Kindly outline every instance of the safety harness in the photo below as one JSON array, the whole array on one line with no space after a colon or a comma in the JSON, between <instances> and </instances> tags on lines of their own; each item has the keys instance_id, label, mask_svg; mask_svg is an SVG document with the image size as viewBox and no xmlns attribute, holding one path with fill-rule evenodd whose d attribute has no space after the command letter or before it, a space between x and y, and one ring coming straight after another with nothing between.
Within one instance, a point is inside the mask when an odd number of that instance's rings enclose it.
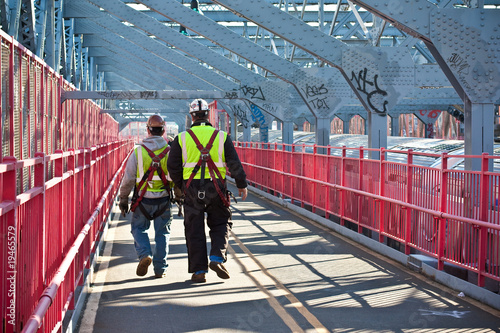
<instances>
[{"instance_id":1,"label":"safety harness","mask_svg":"<svg viewBox=\"0 0 500 333\"><path fill-rule=\"evenodd\" d=\"M229 194L224 195L221 189L218 184L217 179L219 179L224 186L224 180L221 175L220 172L212 159L210 155L210 151L212 147L219 130L215 130L209 140L206 146L204 147L191 129L186 130L191 136L196 146L200 152L200 158L193 170L185 186L186 190L189 186L200 168L201 168L200 187L202 189L205 179L205 167L208 167L209 172L216 190L223 203L226 207L230 207ZM205 190L198 190L198 198L202 200L205 198ZM217 175L217 178L214 176Z\"/></svg>"},{"instance_id":2,"label":"safety harness","mask_svg":"<svg viewBox=\"0 0 500 333\"><path fill-rule=\"evenodd\" d=\"M131 210L133 213L138 206L144 216L150 220L152 220L161 215L166 211L169 206L170 198L171 196L169 182L166 177L166 176L161 167L161 161L168 153L170 149L170 146L167 146L161 153L157 155L152 151L144 145L141 145L152 159L151 164L149 168L144 174L138 185L135 187L133 196L132 201ZM169 197L166 204L162 207L152 216L148 213L141 203L142 200L147 190L147 186L143 186L146 182L150 182L153 178L155 171L162 181L163 184L169 193Z\"/></svg>"}]
</instances>

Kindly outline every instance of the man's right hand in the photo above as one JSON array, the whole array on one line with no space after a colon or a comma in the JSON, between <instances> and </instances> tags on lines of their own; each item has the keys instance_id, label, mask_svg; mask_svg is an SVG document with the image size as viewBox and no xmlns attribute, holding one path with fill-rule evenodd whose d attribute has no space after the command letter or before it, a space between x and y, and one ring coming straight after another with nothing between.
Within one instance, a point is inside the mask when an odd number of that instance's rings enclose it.
<instances>
[{"instance_id":1,"label":"man's right hand","mask_svg":"<svg viewBox=\"0 0 500 333\"><path fill-rule=\"evenodd\" d=\"M239 195L242 199L243 202L247 197L247 193L248 194L247 188L238 188L238 193Z\"/></svg>"},{"instance_id":2,"label":"man's right hand","mask_svg":"<svg viewBox=\"0 0 500 333\"><path fill-rule=\"evenodd\" d=\"M119 207L121 211L123 218L128 213L129 209L129 207L128 198L120 198L119 205Z\"/></svg>"}]
</instances>

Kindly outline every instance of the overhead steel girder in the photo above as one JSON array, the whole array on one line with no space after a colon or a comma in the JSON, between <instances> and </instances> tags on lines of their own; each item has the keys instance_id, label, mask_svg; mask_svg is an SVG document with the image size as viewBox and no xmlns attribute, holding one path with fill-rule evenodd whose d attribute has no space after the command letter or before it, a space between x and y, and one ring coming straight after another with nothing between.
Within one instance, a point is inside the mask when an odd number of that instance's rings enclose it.
<instances>
[{"instance_id":1,"label":"overhead steel girder","mask_svg":"<svg viewBox=\"0 0 500 333\"><path fill-rule=\"evenodd\" d=\"M500 10L494 9L475 9L439 8L431 3L420 1L405 3L404 10L401 2L398 10L389 7L387 3L370 0L355 0L355 2L387 20L404 31L424 41L436 60L443 70L464 103L465 127L465 155L480 155L483 151L493 155L493 142L494 137L493 128L495 109L494 105L500 103L500 65L498 43L500 39ZM466 160L465 169L470 170L481 170L481 162L477 159Z\"/></svg>"},{"instance_id":2,"label":"overhead steel girder","mask_svg":"<svg viewBox=\"0 0 500 333\"><path fill-rule=\"evenodd\" d=\"M261 47L247 39L235 34L230 30L187 8L178 2L171 0L162 1L154 0L136 0L167 17L180 23L227 49L271 72L285 81L293 85L297 92L298 96L290 101L292 107L299 107L306 104L313 115L319 118L331 117L342 105L342 98L344 93L350 94L350 89L338 73L338 78L334 79L337 72L319 68L311 69L300 68L296 65Z\"/></svg>"},{"instance_id":3,"label":"overhead steel girder","mask_svg":"<svg viewBox=\"0 0 500 333\"><path fill-rule=\"evenodd\" d=\"M339 69L347 82L365 107L368 112L380 114L384 114L394 106L413 86L414 64L407 49L349 46L327 35L315 28L277 8L262 0L237 1L215 0L214 2L219 4L232 11L236 12L300 48L305 50L332 66Z\"/></svg>"},{"instance_id":4,"label":"overhead steel girder","mask_svg":"<svg viewBox=\"0 0 500 333\"><path fill-rule=\"evenodd\" d=\"M472 103L500 103L500 66L498 45L496 41L500 39L500 10L492 9L474 9L440 8L430 2L419 0L401 3L397 6L375 0L353 0L357 4L382 17L407 33L424 41L440 64L460 96L466 94Z\"/></svg>"},{"instance_id":5,"label":"overhead steel girder","mask_svg":"<svg viewBox=\"0 0 500 333\"><path fill-rule=\"evenodd\" d=\"M69 99L125 99L130 100L134 99L151 100L159 100L192 99L196 98L209 99L241 99L238 92L234 91L207 91L193 90L189 91L173 90L170 91L146 90L144 91L63 91L61 94L61 103Z\"/></svg>"},{"instance_id":6,"label":"overhead steel girder","mask_svg":"<svg viewBox=\"0 0 500 333\"><path fill-rule=\"evenodd\" d=\"M198 64L194 70L190 63L191 59L175 54L172 50L156 41L152 40L149 36L146 36L135 30L120 23L110 16L99 11L95 11L94 6L88 7L84 9L93 16L96 23L112 30L116 33L121 33L126 38L131 38L130 35L135 35L135 43L142 46L149 46L146 50L141 49L142 52L149 51L157 52L171 61L176 60L177 67L187 67L189 72L195 71L202 73L197 75L204 80L209 79L210 83L214 85L218 84L218 88L222 90L227 90L234 89L238 87L234 82L220 77L214 77L215 73ZM120 14L130 15L131 8L126 5L124 9L122 4L118 2L114 5L118 5ZM144 19L148 23L151 19L146 16L137 15L137 13L133 13L134 20L144 24ZM275 94L283 99L285 94L279 92ZM82 12L82 2L78 3L78 10ZM280 84L274 84L273 87L275 91ZM129 30L126 34L122 33L124 28ZM117 43L123 43L123 39L120 37ZM166 27L162 26L160 30L164 31ZM198 80L199 84L202 84L202 80ZM176 36L180 35L176 32ZM68 15L71 15L68 10ZM77 13L73 15L79 15Z\"/></svg>"},{"instance_id":7,"label":"overhead steel girder","mask_svg":"<svg viewBox=\"0 0 500 333\"><path fill-rule=\"evenodd\" d=\"M138 54L142 54L150 59L158 58L157 64L165 67L164 70L178 76L182 74L181 68L192 75L195 75L198 82L212 85L220 89L227 90L234 88L235 84L229 81L224 77L205 67L196 62L177 51L168 47L160 42L133 28L122 23L107 13L99 11L95 6L89 4L90 8L95 8L96 12L88 19L99 25L108 31L107 35L111 33L117 34L114 39L116 44L121 39L121 44L126 45L124 39L130 42L129 47L135 49ZM67 10L67 15L71 15L74 10ZM116 37L121 35L123 38ZM187 80L180 76L185 81Z\"/></svg>"},{"instance_id":8,"label":"overhead steel girder","mask_svg":"<svg viewBox=\"0 0 500 333\"><path fill-rule=\"evenodd\" d=\"M134 63L154 68L155 77L159 75L165 76L166 73L170 73L173 77L172 79L185 85L189 85L193 88L201 88L209 83L203 84L202 80L193 76L162 58L156 56L146 51L141 47L102 28L89 24L96 29L88 30L89 23L85 21L81 22L81 19L76 19L76 27L75 31L79 33L86 33L84 40L84 46L93 46L98 45L107 48L121 55L129 54L135 58ZM99 33L88 34L95 30ZM144 35L145 40L150 38ZM121 50L120 52L116 52L116 50ZM125 67L121 70L127 70Z\"/></svg>"},{"instance_id":9,"label":"overhead steel girder","mask_svg":"<svg viewBox=\"0 0 500 333\"><path fill-rule=\"evenodd\" d=\"M122 53L115 53L104 47L93 47L90 51L90 56L94 57L99 69L103 69L98 65L102 65L101 59L109 66L113 66L113 71L117 73L124 72L127 74L135 73L133 79L135 82L142 83L148 81L155 86L164 89L169 87L173 88L169 85L176 84L179 86L192 89L193 87L186 84L186 83L170 77L165 73L161 71L161 67L153 67L146 63L142 63L139 59L130 57ZM111 58L115 60L110 64L107 60Z\"/></svg>"},{"instance_id":10,"label":"overhead steel girder","mask_svg":"<svg viewBox=\"0 0 500 333\"><path fill-rule=\"evenodd\" d=\"M244 83L241 90L246 92L249 99L254 99L254 103L259 103L262 98L261 93L264 87L266 91L266 99L271 101L286 103L290 94L286 85L279 82L273 82L262 77L224 57L208 49L202 45L172 29L166 27L159 22L144 14L133 9L119 1L101 1L93 0L93 3L99 4L103 8L140 28L141 29L155 35L158 38L209 64L220 71ZM177 61L176 65L181 67L184 65L184 61ZM263 86L255 86L254 82L261 82ZM300 106L304 105L301 101ZM77 6L81 6L80 2Z\"/></svg>"}]
</instances>

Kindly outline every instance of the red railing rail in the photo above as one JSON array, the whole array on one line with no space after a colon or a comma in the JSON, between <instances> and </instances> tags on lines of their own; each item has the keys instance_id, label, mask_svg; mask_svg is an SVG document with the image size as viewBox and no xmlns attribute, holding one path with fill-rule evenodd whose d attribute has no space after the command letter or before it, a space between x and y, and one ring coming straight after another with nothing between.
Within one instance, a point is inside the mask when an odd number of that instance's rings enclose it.
<instances>
[{"instance_id":1,"label":"red railing rail","mask_svg":"<svg viewBox=\"0 0 500 333\"><path fill-rule=\"evenodd\" d=\"M247 178L253 185L315 212L321 211L326 217L336 216L341 225L357 226L357 231L361 233L366 230L377 233L379 242L398 241L406 255L412 250L438 259L438 269L443 270L445 262L464 268L477 275L477 285L484 286L486 277L500 282L500 205L500 174L487 170L491 160L500 156L456 156L445 154L428 154L380 149L333 147L237 142L235 145L247 173ZM467 159L478 158L482 160L482 168L479 172L449 169L446 162L454 158ZM442 158L440 169L413 164L415 159L423 156ZM385 158L388 152L406 154L406 163L390 162ZM369 159L364 155L371 152L381 156L380 160ZM317 154L319 147L327 154Z\"/></svg>"},{"instance_id":2,"label":"red railing rail","mask_svg":"<svg viewBox=\"0 0 500 333\"><path fill-rule=\"evenodd\" d=\"M0 179L3 179L2 190L5 195L0 202L0 223L6 238L0 239L0 247L2 251L2 302L1 306L4 332L20 332L24 327L26 332L35 332L40 325L43 332L60 331L65 313L74 307L76 289L84 284L85 270L90 267L90 262L116 195L126 159L134 145L129 141L118 141L100 145L89 148L57 152L51 155L37 154L36 158L18 161L11 157L6 157L0 165ZM32 166L34 170L34 187L16 196L12 187L21 172ZM49 168L53 168L54 177L49 178Z\"/></svg>"}]
</instances>

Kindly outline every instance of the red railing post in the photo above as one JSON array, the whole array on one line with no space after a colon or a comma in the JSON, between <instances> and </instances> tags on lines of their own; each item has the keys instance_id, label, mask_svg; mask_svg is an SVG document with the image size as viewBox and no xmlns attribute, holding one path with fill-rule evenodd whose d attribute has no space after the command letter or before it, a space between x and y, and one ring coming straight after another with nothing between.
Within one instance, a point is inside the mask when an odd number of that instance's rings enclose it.
<instances>
[{"instance_id":1,"label":"red railing post","mask_svg":"<svg viewBox=\"0 0 500 333\"><path fill-rule=\"evenodd\" d=\"M300 176L303 176L304 174L304 162L305 148L305 144L302 144L302 148L300 158ZM305 180L299 180L300 184L300 196L301 208L304 208L304 201L305 195L304 186Z\"/></svg>"},{"instance_id":2,"label":"red railing post","mask_svg":"<svg viewBox=\"0 0 500 333\"><path fill-rule=\"evenodd\" d=\"M358 163L359 167L358 172L359 175L358 180L358 189L361 190L363 189L363 168L364 150L362 146L359 149L359 159ZM362 224L361 226L362 214L362 207L361 203L362 199L361 195L357 195L357 214L358 233L362 233L363 229Z\"/></svg>"},{"instance_id":3,"label":"red railing post","mask_svg":"<svg viewBox=\"0 0 500 333\"><path fill-rule=\"evenodd\" d=\"M15 166L17 159L12 156L6 156L3 160L3 164L10 164L14 165L11 169L3 173L3 182L2 191L3 201L11 201L13 204L13 208L5 214L5 222L1 228L2 234L5 240L5 249L2 249L4 258L2 258L3 265L4 279L2 283L3 288L2 293L2 308L3 310L2 317L5 327L5 333L16 332L18 320L17 297L17 253L19 241L18 230L16 200L16 170Z\"/></svg>"},{"instance_id":4,"label":"red railing post","mask_svg":"<svg viewBox=\"0 0 500 333\"><path fill-rule=\"evenodd\" d=\"M327 162L326 176L325 178L327 183L331 185L331 176L330 178L331 170L331 146L328 145L327 150L327 158L326 156ZM325 218L327 219L329 218L330 200L330 187L328 186L323 186L326 190L325 197Z\"/></svg>"},{"instance_id":5,"label":"red railing post","mask_svg":"<svg viewBox=\"0 0 500 333\"><path fill-rule=\"evenodd\" d=\"M317 145L315 144L313 148L313 179L318 180L318 177L319 173L317 167ZM312 187L313 185L312 202L312 212L315 213L316 211L317 186L317 182L313 182Z\"/></svg>"},{"instance_id":6,"label":"red railing post","mask_svg":"<svg viewBox=\"0 0 500 333\"><path fill-rule=\"evenodd\" d=\"M343 188L345 186L345 182L346 154L346 146L342 146L341 167L341 180L340 184ZM344 226L345 222L344 220L345 212L345 192L342 188L340 191L340 225Z\"/></svg>"},{"instance_id":7,"label":"red railing post","mask_svg":"<svg viewBox=\"0 0 500 333\"><path fill-rule=\"evenodd\" d=\"M445 213L447 209L447 194L448 174L447 165L448 157L446 153L442 153L441 156L442 162L440 172L441 180L441 184L439 196L439 211ZM436 218L439 224L438 227L438 244L437 248L438 270L444 270L444 261L446 241L446 218Z\"/></svg>"},{"instance_id":8,"label":"red railing post","mask_svg":"<svg viewBox=\"0 0 500 333\"><path fill-rule=\"evenodd\" d=\"M406 192L406 203L413 204L413 150L409 148L407 156L407 171ZM411 209L405 207L406 218L405 221L405 254L409 255L411 250L410 246L412 233L411 232L411 216L412 212Z\"/></svg>"},{"instance_id":9,"label":"red railing post","mask_svg":"<svg viewBox=\"0 0 500 333\"><path fill-rule=\"evenodd\" d=\"M480 214L479 218L481 221L488 222L488 209L490 204L489 199L490 190L489 185L489 177L488 173L489 164L488 153L482 153L482 163L480 185ZM485 283L485 279L484 275L487 263L486 258L488 237L487 232L488 232L487 228L483 226L479 226L478 263L478 287L484 287Z\"/></svg>"},{"instance_id":10,"label":"red railing post","mask_svg":"<svg viewBox=\"0 0 500 333\"><path fill-rule=\"evenodd\" d=\"M385 197L385 188L386 170L385 155L384 148L380 148L380 158L379 165L380 163L379 171L380 169L379 176L379 195ZM385 221L385 208L386 202L378 200L379 204L379 242L384 243Z\"/></svg>"}]
</instances>

